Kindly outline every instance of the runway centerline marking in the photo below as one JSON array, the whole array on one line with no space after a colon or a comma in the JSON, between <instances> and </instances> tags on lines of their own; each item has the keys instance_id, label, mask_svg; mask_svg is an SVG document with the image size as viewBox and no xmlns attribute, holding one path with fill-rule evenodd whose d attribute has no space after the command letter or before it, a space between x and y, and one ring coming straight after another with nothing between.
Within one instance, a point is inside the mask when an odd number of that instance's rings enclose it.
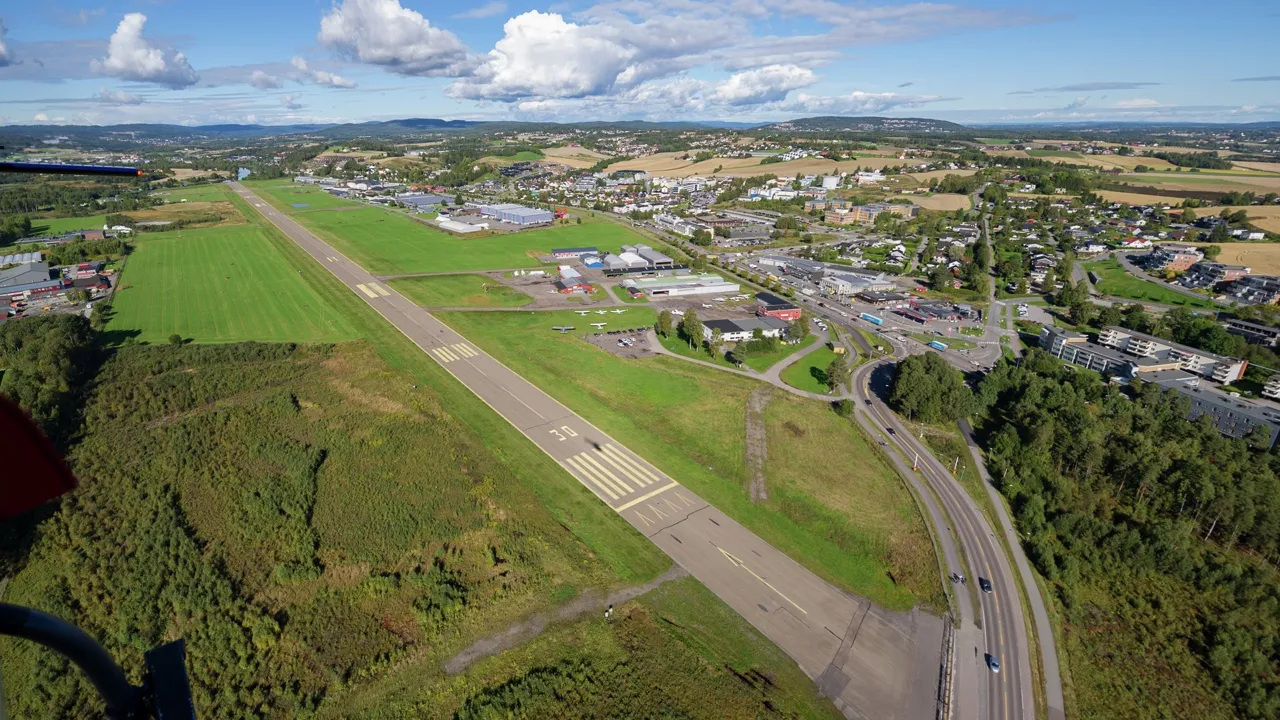
<instances>
[{"instance_id":1,"label":"runway centerline marking","mask_svg":"<svg viewBox=\"0 0 1280 720\"><path fill-rule=\"evenodd\" d=\"M761 577L748 567L743 561L722 548L716 546L719 551L736 567L742 568L767 587L803 613L807 615L808 613L801 607L768 582Z\"/></svg>"}]
</instances>

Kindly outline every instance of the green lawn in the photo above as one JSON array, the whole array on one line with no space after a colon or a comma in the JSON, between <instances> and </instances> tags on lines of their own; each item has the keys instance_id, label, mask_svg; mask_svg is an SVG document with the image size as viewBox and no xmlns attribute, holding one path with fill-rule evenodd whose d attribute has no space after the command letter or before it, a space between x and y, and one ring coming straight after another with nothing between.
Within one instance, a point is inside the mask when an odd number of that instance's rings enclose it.
<instances>
[{"instance_id":1,"label":"green lawn","mask_svg":"<svg viewBox=\"0 0 1280 720\"><path fill-rule=\"evenodd\" d=\"M745 444L745 403L759 381L662 356L640 360L620 358L572 336L552 332L551 325L576 323L579 317L570 311L548 313L502 312L448 312L437 316L517 372L613 436L731 516L832 583L898 610L938 596L936 564L929 573L907 573L916 580L904 582L902 555L914 556L910 566L929 566L932 560L920 561L919 552L933 556L921 519L914 520L910 552L886 539L905 524L900 513L884 526L863 525L850 519L846 508L833 506L822 492L784 493L764 504L751 502L746 491ZM832 413L825 403L797 399L798 405L786 404L778 403L788 411L783 432L771 433L769 455L772 467L775 441L806 463L826 463L847 487L850 498L877 490L911 518L915 508L906 489L881 459L851 448L870 447L854 425ZM633 308L628 314L627 325L652 323L657 315L649 308ZM810 470L797 465L789 471L794 477ZM805 426L824 429L806 435ZM863 536L882 539L868 544Z\"/></svg>"},{"instance_id":2,"label":"green lawn","mask_svg":"<svg viewBox=\"0 0 1280 720\"><path fill-rule=\"evenodd\" d=\"M957 336L939 336L921 333L906 333L911 337L916 339L923 343L927 343L936 341L947 345L949 349L962 350L973 349L977 347L976 343Z\"/></svg>"},{"instance_id":3,"label":"green lawn","mask_svg":"<svg viewBox=\"0 0 1280 720\"><path fill-rule=\"evenodd\" d=\"M223 343L249 340L307 342L348 340L357 336L346 320L308 286L255 226L245 225L167 233L140 239L128 260L112 305L111 331L138 331L138 340L163 343L173 332L200 343Z\"/></svg>"},{"instance_id":4,"label":"green lawn","mask_svg":"<svg viewBox=\"0 0 1280 720\"><path fill-rule=\"evenodd\" d=\"M291 214L307 211L355 207L361 207L361 203L337 197L313 185L295 184L290 182L282 184L278 181L271 181L266 183L257 185L250 183L245 184L261 195L265 195L273 204L284 212ZM296 205L303 205L306 207L293 207Z\"/></svg>"},{"instance_id":5,"label":"green lawn","mask_svg":"<svg viewBox=\"0 0 1280 720\"><path fill-rule=\"evenodd\" d=\"M427 307L519 307L532 302L532 297L503 285L484 275L441 275L392 279L387 284L420 306Z\"/></svg>"},{"instance_id":6,"label":"green lawn","mask_svg":"<svg viewBox=\"0 0 1280 720\"><path fill-rule=\"evenodd\" d=\"M658 335L659 342L668 350L678 355L708 362L727 368L736 368L734 364L725 359L723 352L713 358L704 349L691 347L687 342L679 337L677 332L673 331L671 335L665 337ZM677 323L680 318L674 318Z\"/></svg>"},{"instance_id":7,"label":"green lawn","mask_svg":"<svg viewBox=\"0 0 1280 720\"><path fill-rule=\"evenodd\" d=\"M1215 308L1214 303L1207 299L1193 298L1153 282L1129 274L1119 262L1111 259L1084 264L1085 270L1096 273L1102 280L1096 285L1099 292L1118 297L1171 305L1184 305L1197 308Z\"/></svg>"},{"instance_id":8,"label":"green lawn","mask_svg":"<svg viewBox=\"0 0 1280 720\"><path fill-rule=\"evenodd\" d=\"M620 285L613 285L613 291L614 295L624 302L637 304L648 303L648 298L644 296L637 297L633 297L627 289Z\"/></svg>"},{"instance_id":9,"label":"green lawn","mask_svg":"<svg viewBox=\"0 0 1280 720\"><path fill-rule=\"evenodd\" d=\"M33 234L38 236L47 235L59 235L66 232L84 230L101 230L105 223L105 214L84 217L66 218L32 218L32 224Z\"/></svg>"},{"instance_id":10,"label":"green lawn","mask_svg":"<svg viewBox=\"0 0 1280 720\"><path fill-rule=\"evenodd\" d=\"M176 188L159 191L153 194L166 198L170 202L179 202L184 199L190 202L202 202L226 200L229 190L227 185L223 183L200 185L184 188Z\"/></svg>"},{"instance_id":11,"label":"green lawn","mask_svg":"<svg viewBox=\"0 0 1280 720\"><path fill-rule=\"evenodd\" d=\"M621 245L644 241L641 237L621 226L610 223L599 223L564 225L538 230L473 238L454 236L393 212L378 208L366 207L351 210L295 213L295 219L313 231L370 272L382 274L489 270L540 266L538 257L549 255L552 248L567 246L596 246L604 250L617 250Z\"/></svg>"},{"instance_id":12,"label":"green lawn","mask_svg":"<svg viewBox=\"0 0 1280 720\"><path fill-rule=\"evenodd\" d=\"M780 376L785 383L798 389L814 393L826 394L829 388L825 381L825 370L838 355L828 347L824 347L810 353L800 360L783 370Z\"/></svg>"},{"instance_id":13,"label":"green lawn","mask_svg":"<svg viewBox=\"0 0 1280 720\"><path fill-rule=\"evenodd\" d=\"M791 345L782 345L777 352L761 355L754 355L747 358L743 363L757 372L764 372L777 363L795 353L812 345L817 340L817 336L811 334L799 343Z\"/></svg>"}]
</instances>

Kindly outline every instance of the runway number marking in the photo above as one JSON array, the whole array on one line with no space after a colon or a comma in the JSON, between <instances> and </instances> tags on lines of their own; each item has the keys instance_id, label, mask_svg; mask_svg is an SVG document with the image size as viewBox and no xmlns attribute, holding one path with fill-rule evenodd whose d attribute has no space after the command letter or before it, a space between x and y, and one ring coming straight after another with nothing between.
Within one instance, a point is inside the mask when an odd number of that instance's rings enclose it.
<instances>
[{"instance_id":1,"label":"runway number marking","mask_svg":"<svg viewBox=\"0 0 1280 720\"><path fill-rule=\"evenodd\" d=\"M554 428L549 430L549 433L555 435L559 441L563 441L567 439L567 437L576 437L579 435L568 426L562 426L558 429Z\"/></svg>"}]
</instances>

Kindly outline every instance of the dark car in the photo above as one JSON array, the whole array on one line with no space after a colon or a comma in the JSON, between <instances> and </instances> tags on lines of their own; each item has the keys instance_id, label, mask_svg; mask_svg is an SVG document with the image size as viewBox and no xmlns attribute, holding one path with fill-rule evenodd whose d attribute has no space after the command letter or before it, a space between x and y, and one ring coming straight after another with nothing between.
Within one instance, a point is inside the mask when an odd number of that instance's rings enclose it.
<instances>
[{"instance_id":1,"label":"dark car","mask_svg":"<svg viewBox=\"0 0 1280 720\"><path fill-rule=\"evenodd\" d=\"M896 431L894 428L890 427L886 427L888 434L892 436L896 436Z\"/></svg>"},{"instance_id":2,"label":"dark car","mask_svg":"<svg viewBox=\"0 0 1280 720\"><path fill-rule=\"evenodd\" d=\"M872 406L872 400L868 398L868 399L865 400L865 404L868 406Z\"/></svg>"},{"instance_id":3,"label":"dark car","mask_svg":"<svg viewBox=\"0 0 1280 720\"><path fill-rule=\"evenodd\" d=\"M988 668L994 673L999 673L1000 669L1000 663L997 657L990 654L986 654L984 655Z\"/></svg>"},{"instance_id":4,"label":"dark car","mask_svg":"<svg viewBox=\"0 0 1280 720\"><path fill-rule=\"evenodd\" d=\"M992 593L993 591L992 585L990 581L985 578L979 577L979 586L982 592L987 593Z\"/></svg>"}]
</instances>

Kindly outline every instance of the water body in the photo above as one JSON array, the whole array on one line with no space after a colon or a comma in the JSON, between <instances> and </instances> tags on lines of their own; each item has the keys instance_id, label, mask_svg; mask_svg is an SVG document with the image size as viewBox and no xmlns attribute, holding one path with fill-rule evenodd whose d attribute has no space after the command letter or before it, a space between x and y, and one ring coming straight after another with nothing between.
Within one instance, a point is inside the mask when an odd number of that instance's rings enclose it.
<instances>
[{"instance_id":1,"label":"water body","mask_svg":"<svg viewBox=\"0 0 1280 720\"><path fill-rule=\"evenodd\" d=\"M239 168L237 175L237 180L243 180L251 174L251 170L244 168Z\"/></svg>"}]
</instances>

